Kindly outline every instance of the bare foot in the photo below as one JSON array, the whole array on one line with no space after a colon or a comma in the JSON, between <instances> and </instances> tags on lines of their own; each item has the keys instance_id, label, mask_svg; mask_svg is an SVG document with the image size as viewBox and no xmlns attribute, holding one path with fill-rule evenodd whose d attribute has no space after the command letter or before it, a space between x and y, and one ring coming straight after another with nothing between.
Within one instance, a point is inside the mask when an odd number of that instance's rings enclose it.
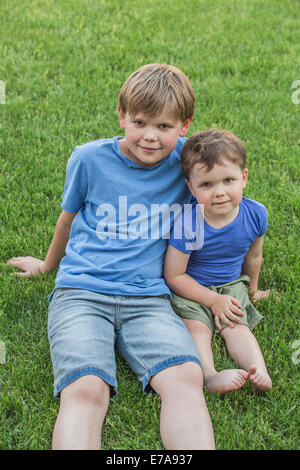
<instances>
[{"instance_id":1,"label":"bare foot","mask_svg":"<svg viewBox=\"0 0 300 470\"><path fill-rule=\"evenodd\" d=\"M257 368L255 365L251 365L249 369L249 377L252 383L254 388L258 391L266 392L267 391L271 390L272 386L272 382L271 379L266 370Z\"/></svg>"},{"instance_id":2,"label":"bare foot","mask_svg":"<svg viewBox=\"0 0 300 470\"><path fill-rule=\"evenodd\" d=\"M232 390L236 390L240 388L244 385L246 381L249 377L249 373L241 369L231 369L225 370L212 374L205 378L205 385L208 391L212 393L218 393L222 394Z\"/></svg>"}]
</instances>

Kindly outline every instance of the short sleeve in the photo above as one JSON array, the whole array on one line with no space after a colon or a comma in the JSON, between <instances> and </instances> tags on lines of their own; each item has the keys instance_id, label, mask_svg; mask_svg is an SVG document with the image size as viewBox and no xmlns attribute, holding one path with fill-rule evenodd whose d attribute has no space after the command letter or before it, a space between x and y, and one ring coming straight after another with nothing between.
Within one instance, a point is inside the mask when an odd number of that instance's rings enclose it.
<instances>
[{"instance_id":1,"label":"short sleeve","mask_svg":"<svg viewBox=\"0 0 300 470\"><path fill-rule=\"evenodd\" d=\"M85 200L87 192L88 183L87 182L87 174L82 157L77 146L72 153L67 164L65 185L64 186L64 191L62 195L62 201L61 206L63 210L70 212L75 212L79 210L83 204Z\"/></svg>"},{"instance_id":2,"label":"short sleeve","mask_svg":"<svg viewBox=\"0 0 300 470\"><path fill-rule=\"evenodd\" d=\"M259 237L263 236L266 232L268 225L268 215L266 207L263 204L259 204L259 232L258 237Z\"/></svg>"}]
</instances>

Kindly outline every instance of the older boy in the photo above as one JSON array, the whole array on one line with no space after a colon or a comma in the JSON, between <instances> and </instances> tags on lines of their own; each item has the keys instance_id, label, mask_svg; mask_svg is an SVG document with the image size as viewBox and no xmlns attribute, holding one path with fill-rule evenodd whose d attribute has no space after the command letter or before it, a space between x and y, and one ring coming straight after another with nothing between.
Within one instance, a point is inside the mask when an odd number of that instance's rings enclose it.
<instances>
[{"instance_id":1,"label":"older boy","mask_svg":"<svg viewBox=\"0 0 300 470\"><path fill-rule=\"evenodd\" d=\"M55 395L60 397L60 409L53 435L53 449L99 449L102 424L107 411L110 394L116 393L117 386L115 368L114 343L142 382L144 391L155 390L162 398L161 421L161 433L164 446L169 449L214 448L214 437L202 390L202 374L196 348L186 328L170 307L169 291L162 277L162 265L168 237L170 212L189 201L190 194L182 176L179 163L185 136L193 116L194 96L188 78L174 66L150 64L139 69L128 78L121 89L118 108L121 127L125 130L125 137L101 140L76 147L68 163L61 214L45 261L29 257L11 259L10 264L23 270L20 275L35 275L54 269L60 263L55 289L50 298L48 331L55 379ZM163 223L159 223L161 209Z\"/></svg>"},{"instance_id":2,"label":"older boy","mask_svg":"<svg viewBox=\"0 0 300 470\"><path fill-rule=\"evenodd\" d=\"M267 226L267 212L263 205L255 201L243 197L243 190L247 183L246 152L244 145L235 135L227 131L210 129L196 134L187 141L182 152L182 168L189 188L199 204L204 207L204 220L202 225L200 215L194 241L194 230L191 223L189 229L185 228L183 236L177 239L174 234L179 232L177 225L183 222L179 219L175 224L166 255L164 273L167 284L176 293L172 300L173 308L181 316L192 335L198 350L203 369L205 385L211 393L223 393L242 387L249 377L255 388L261 391L268 391L272 386L259 345L251 331L263 318L249 300L248 288L255 300L268 296L268 291L258 291L257 287L262 258L263 239ZM233 369L216 372L210 344L213 331L219 331L225 339L229 353L243 369ZM195 202L191 215L196 221L197 205Z\"/></svg>"}]
</instances>

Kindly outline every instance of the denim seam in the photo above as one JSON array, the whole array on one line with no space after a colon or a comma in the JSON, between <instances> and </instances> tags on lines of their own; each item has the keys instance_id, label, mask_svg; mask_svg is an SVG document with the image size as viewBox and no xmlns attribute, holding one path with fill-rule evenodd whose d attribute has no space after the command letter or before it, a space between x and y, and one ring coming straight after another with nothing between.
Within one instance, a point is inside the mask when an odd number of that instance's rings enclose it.
<instances>
[{"instance_id":1,"label":"denim seam","mask_svg":"<svg viewBox=\"0 0 300 470\"><path fill-rule=\"evenodd\" d=\"M119 336L119 342L120 342L124 345L124 349L126 349L127 353L137 362L143 367L145 371L147 371L147 367L145 363L140 359L136 353L132 354L130 349L128 348L127 344L124 339L121 335L121 331L120 329L118 333L117 333ZM125 362L129 362L127 358Z\"/></svg>"}]
</instances>

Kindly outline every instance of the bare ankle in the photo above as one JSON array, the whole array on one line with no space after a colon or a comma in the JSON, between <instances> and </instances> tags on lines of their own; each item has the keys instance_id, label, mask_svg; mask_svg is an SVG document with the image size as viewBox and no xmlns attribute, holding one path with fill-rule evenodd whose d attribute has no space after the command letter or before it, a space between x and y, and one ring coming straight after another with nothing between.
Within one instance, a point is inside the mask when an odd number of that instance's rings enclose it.
<instances>
[{"instance_id":1,"label":"bare ankle","mask_svg":"<svg viewBox=\"0 0 300 470\"><path fill-rule=\"evenodd\" d=\"M218 372L217 373L216 369L205 369L207 370L203 371L204 382L204 386L206 386L206 383L212 379Z\"/></svg>"}]
</instances>

